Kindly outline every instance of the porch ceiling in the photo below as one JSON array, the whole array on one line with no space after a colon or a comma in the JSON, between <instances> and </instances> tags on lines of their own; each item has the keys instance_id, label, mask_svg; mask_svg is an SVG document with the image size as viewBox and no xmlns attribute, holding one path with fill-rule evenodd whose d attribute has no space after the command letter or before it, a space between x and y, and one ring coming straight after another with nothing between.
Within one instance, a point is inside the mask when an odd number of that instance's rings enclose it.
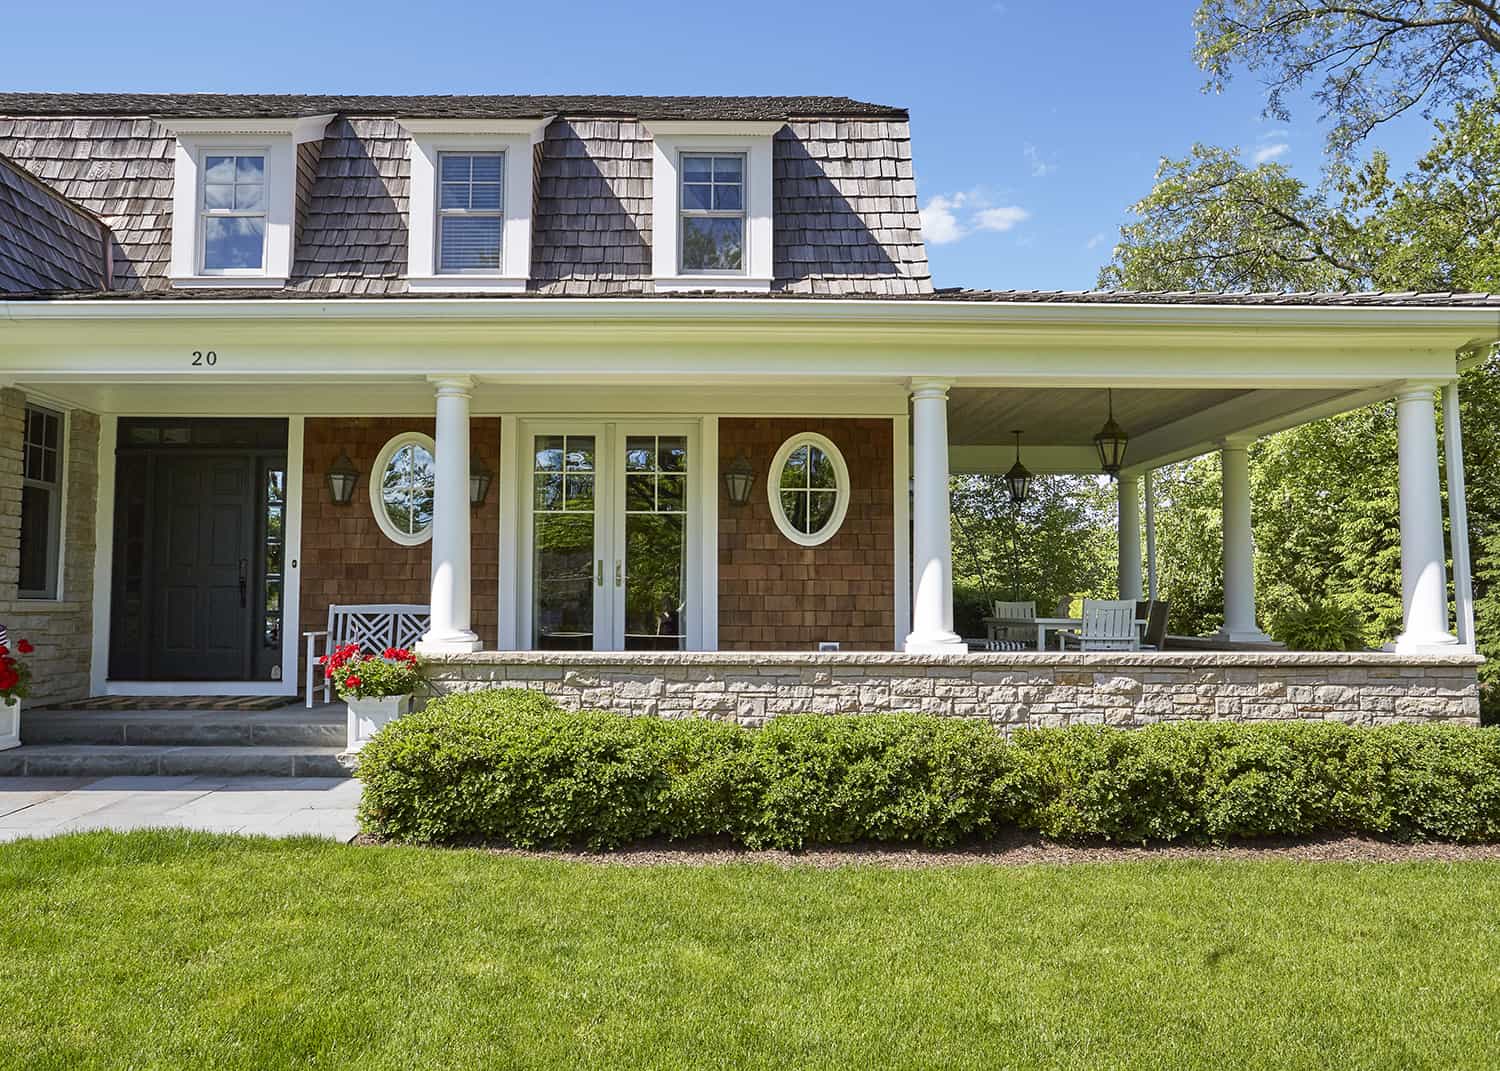
<instances>
[{"instance_id":1,"label":"porch ceiling","mask_svg":"<svg viewBox=\"0 0 1500 1071\"><path fill-rule=\"evenodd\" d=\"M1092 438L1104 421L1106 414L1106 392L1099 388L1036 388L1032 389L954 388L949 393L949 443L962 446L1012 443L1012 430L1022 430L1024 441L1035 444L1092 446ZM1164 427L1192 414L1253 392L1229 389L1216 390L1126 389L1113 391L1115 419L1134 436Z\"/></svg>"}]
</instances>

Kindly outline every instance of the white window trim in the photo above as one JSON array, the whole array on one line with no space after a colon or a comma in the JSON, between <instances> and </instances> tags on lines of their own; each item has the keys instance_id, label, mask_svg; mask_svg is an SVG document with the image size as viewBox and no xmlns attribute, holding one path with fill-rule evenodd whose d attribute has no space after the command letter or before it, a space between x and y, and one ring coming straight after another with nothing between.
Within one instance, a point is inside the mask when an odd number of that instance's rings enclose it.
<instances>
[{"instance_id":1,"label":"white window trim","mask_svg":"<svg viewBox=\"0 0 1500 1071\"><path fill-rule=\"evenodd\" d=\"M370 473L369 494L371 512L384 535L399 546L416 547L428 542L432 537L432 527L430 523L420 532L413 534L402 532L393 525L383 508L383 477L386 469L396 452L408 445L419 445L436 458L435 440L430 436L420 432L409 431L399 433L386 442L377 456Z\"/></svg>"},{"instance_id":2,"label":"white window trim","mask_svg":"<svg viewBox=\"0 0 1500 1071\"><path fill-rule=\"evenodd\" d=\"M850 478L846 462L837 445L823 435L812 432L800 432L787 439L776 453L767 474L766 484L772 516L778 528L787 539L803 547L815 547L832 539L840 530L845 519L851 496ZM827 523L816 532L809 534L801 532L793 526L786 516L780 500L780 481L782 471L789 457L795 450L804 445L810 445L823 452L834 466L837 495L834 510Z\"/></svg>"},{"instance_id":3,"label":"white window trim","mask_svg":"<svg viewBox=\"0 0 1500 1071\"><path fill-rule=\"evenodd\" d=\"M293 242L296 226L297 172L297 145L321 139L332 114L294 119L261 119L163 120L163 124L175 137L172 244L169 274L174 287L283 287L290 275L294 256ZM266 226L262 270L256 271L237 269L206 271L202 268L202 176L204 155L236 154L265 156Z\"/></svg>"},{"instance_id":4,"label":"white window trim","mask_svg":"<svg viewBox=\"0 0 1500 1071\"><path fill-rule=\"evenodd\" d=\"M653 138L652 229L652 267L656 292L715 290L760 293L769 292L773 276L773 137L786 124L779 122L654 121L646 124ZM743 268L734 272L683 272L680 259L680 160L684 154L739 154L745 157L745 224Z\"/></svg>"},{"instance_id":5,"label":"white window trim","mask_svg":"<svg viewBox=\"0 0 1500 1071\"><path fill-rule=\"evenodd\" d=\"M530 279L534 151L552 117L536 120L400 120L411 138L410 161L411 165L407 281L412 292L524 292ZM500 271L493 273L459 272L441 273L437 265L437 213L438 155L443 152L499 152L503 154L503 215Z\"/></svg>"}]
</instances>

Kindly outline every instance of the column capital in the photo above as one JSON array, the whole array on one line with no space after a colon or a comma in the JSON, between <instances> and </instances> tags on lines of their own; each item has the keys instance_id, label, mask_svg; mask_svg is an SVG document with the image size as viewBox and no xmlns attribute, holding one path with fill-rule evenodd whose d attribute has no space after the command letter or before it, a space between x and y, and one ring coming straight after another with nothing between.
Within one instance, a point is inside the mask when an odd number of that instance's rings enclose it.
<instances>
[{"instance_id":1,"label":"column capital","mask_svg":"<svg viewBox=\"0 0 1500 1071\"><path fill-rule=\"evenodd\" d=\"M1220 450L1245 451L1259 439L1257 435L1241 433L1228 435L1221 438L1218 443Z\"/></svg>"},{"instance_id":2,"label":"column capital","mask_svg":"<svg viewBox=\"0 0 1500 1071\"><path fill-rule=\"evenodd\" d=\"M1409 381L1401 385L1395 396L1398 402L1408 400L1431 400L1432 395L1443 388L1444 384L1438 381Z\"/></svg>"},{"instance_id":3,"label":"column capital","mask_svg":"<svg viewBox=\"0 0 1500 1071\"><path fill-rule=\"evenodd\" d=\"M951 386L951 381L940 379L915 379L909 380L909 391L913 399L946 399L948 390Z\"/></svg>"},{"instance_id":4,"label":"column capital","mask_svg":"<svg viewBox=\"0 0 1500 1071\"><path fill-rule=\"evenodd\" d=\"M471 391L474 382L472 377L467 375L436 375L427 377L427 381L434 386L436 394L443 395L467 394Z\"/></svg>"}]
</instances>

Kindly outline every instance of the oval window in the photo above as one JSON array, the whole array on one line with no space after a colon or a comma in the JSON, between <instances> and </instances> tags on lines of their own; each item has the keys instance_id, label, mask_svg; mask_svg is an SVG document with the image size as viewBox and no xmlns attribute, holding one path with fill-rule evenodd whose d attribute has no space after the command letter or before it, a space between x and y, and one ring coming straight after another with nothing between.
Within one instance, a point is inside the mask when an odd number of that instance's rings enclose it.
<instances>
[{"instance_id":1,"label":"oval window","mask_svg":"<svg viewBox=\"0 0 1500 1071\"><path fill-rule=\"evenodd\" d=\"M391 439L380 452L371 474L371 505L377 522L388 538L401 545L415 546L431 538L435 481L434 442L430 436L412 432L399 435Z\"/></svg>"},{"instance_id":2,"label":"oval window","mask_svg":"<svg viewBox=\"0 0 1500 1071\"><path fill-rule=\"evenodd\" d=\"M787 440L776 454L769 472L768 489L772 514L779 528L788 539L803 546L816 546L833 537L841 527L849 502L849 475L842 453L827 437L811 433L802 433Z\"/></svg>"}]
</instances>

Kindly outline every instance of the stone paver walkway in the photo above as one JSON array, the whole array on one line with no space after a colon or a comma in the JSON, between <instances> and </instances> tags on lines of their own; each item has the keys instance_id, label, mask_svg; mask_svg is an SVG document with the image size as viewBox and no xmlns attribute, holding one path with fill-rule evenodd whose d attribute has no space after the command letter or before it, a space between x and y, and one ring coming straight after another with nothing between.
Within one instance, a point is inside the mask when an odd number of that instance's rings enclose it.
<instances>
[{"instance_id":1,"label":"stone paver walkway","mask_svg":"<svg viewBox=\"0 0 1500 1071\"><path fill-rule=\"evenodd\" d=\"M360 789L359 781L347 778L180 776L121 776L96 778L0 777L0 842L86 830L123 830L169 827L215 832L287 836L310 834L347 841L357 834L356 810Z\"/></svg>"}]
</instances>

